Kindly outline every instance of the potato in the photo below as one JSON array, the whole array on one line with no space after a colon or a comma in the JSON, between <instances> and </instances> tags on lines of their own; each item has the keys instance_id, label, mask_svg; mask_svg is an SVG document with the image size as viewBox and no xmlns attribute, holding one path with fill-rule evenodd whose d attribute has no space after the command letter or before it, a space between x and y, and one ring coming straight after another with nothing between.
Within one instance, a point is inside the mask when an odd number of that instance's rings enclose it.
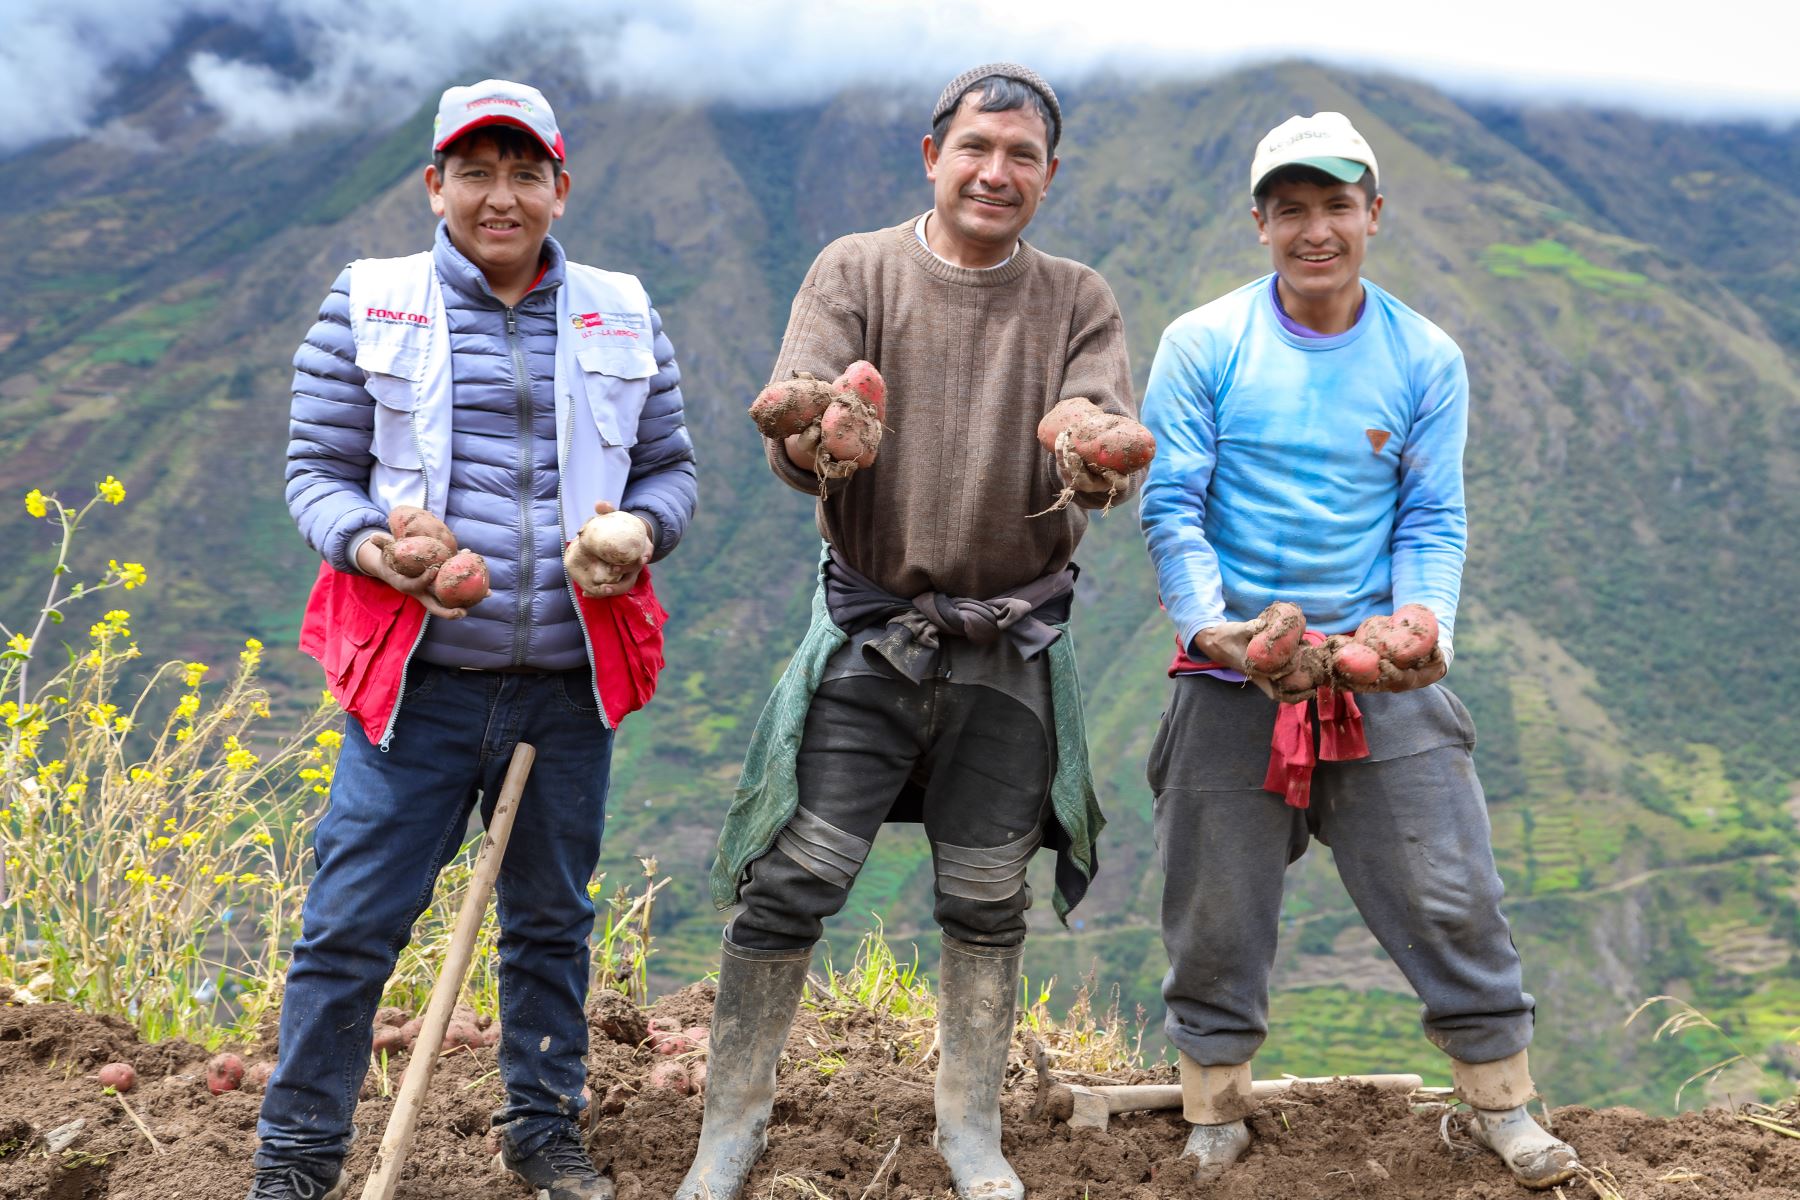
<instances>
[{"instance_id":1,"label":"potato","mask_svg":"<svg viewBox=\"0 0 1800 1200\"><path fill-rule=\"evenodd\" d=\"M886 383L875 367L867 361L858 360L845 369L832 384L833 388L841 392L852 393L859 397L873 409L878 420L884 420L886 413Z\"/></svg>"},{"instance_id":2,"label":"potato","mask_svg":"<svg viewBox=\"0 0 1800 1200\"><path fill-rule=\"evenodd\" d=\"M120 1093L130 1092L135 1086L137 1075L134 1066L123 1062L110 1062L101 1067L98 1072L98 1080L102 1087L109 1087Z\"/></svg>"},{"instance_id":3,"label":"potato","mask_svg":"<svg viewBox=\"0 0 1800 1200\"><path fill-rule=\"evenodd\" d=\"M1072 397L1061 401L1048 412L1040 421L1037 428L1037 436L1041 446L1047 451L1054 452L1057 448L1057 440L1062 432L1090 418L1100 415L1102 411L1085 397Z\"/></svg>"},{"instance_id":4,"label":"potato","mask_svg":"<svg viewBox=\"0 0 1800 1200\"><path fill-rule=\"evenodd\" d=\"M1347 639L1334 648L1333 674L1351 690L1373 687L1380 681L1382 674L1382 660L1378 651L1372 647L1356 641Z\"/></svg>"},{"instance_id":5,"label":"potato","mask_svg":"<svg viewBox=\"0 0 1800 1200\"><path fill-rule=\"evenodd\" d=\"M668 1061L655 1064L651 1069L648 1076L648 1086L652 1088L661 1088L675 1091L684 1095L692 1093L692 1083L686 1067L679 1062Z\"/></svg>"},{"instance_id":6,"label":"potato","mask_svg":"<svg viewBox=\"0 0 1800 1200\"><path fill-rule=\"evenodd\" d=\"M1437 618L1431 610L1419 604L1407 604L1398 609L1370 643L1385 658L1401 669L1415 669L1430 660L1438 647L1439 631Z\"/></svg>"},{"instance_id":7,"label":"potato","mask_svg":"<svg viewBox=\"0 0 1800 1200\"><path fill-rule=\"evenodd\" d=\"M1132 419L1116 414L1101 412L1072 426L1070 430L1070 448L1090 467L1108 470L1124 475L1143 469L1155 456L1155 439L1148 429Z\"/></svg>"},{"instance_id":8,"label":"potato","mask_svg":"<svg viewBox=\"0 0 1800 1200\"><path fill-rule=\"evenodd\" d=\"M490 594L490 584L487 566L482 556L471 551L464 550L456 553L440 568L432 586L433 595L447 607L468 609Z\"/></svg>"},{"instance_id":9,"label":"potato","mask_svg":"<svg viewBox=\"0 0 1800 1200\"><path fill-rule=\"evenodd\" d=\"M1284 674L1300 649L1306 626L1304 614L1298 605L1285 601L1276 601L1267 606L1252 623L1255 630L1245 651L1245 663L1253 673L1269 678Z\"/></svg>"},{"instance_id":10,"label":"potato","mask_svg":"<svg viewBox=\"0 0 1800 1200\"><path fill-rule=\"evenodd\" d=\"M245 1073L243 1061L234 1053L220 1053L209 1060L206 1070L206 1083L209 1091L214 1095L219 1095L227 1091L239 1089Z\"/></svg>"},{"instance_id":11,"label":"potato","mask_svg":"<svg viewBox=\"0 0 1800 1200\"><path fill-rule=\"evenodd\" d=\"M384 1053L393 1056L407 1045L404 1031L400 1027L382 1025L375 1028L372 1035L371 1050L373 1054L379 1055Z\"/></svg>"},{"instance_id":12,"label":"potato","mask_svg":"<svg viewBox=\"0 0 1800 1200\"><path fill-rule=\"evenodd\" d=\"M750 416L765 437L782 438L802 432L820 420L829 404L839 393L831 384L805 373L799 373L794 379L768 385L750 406Z\"/></svg>"},{"instance_id":13,"label":"potato","mask_svg":"<svg viewBox=\"0 0 1800 1200\"><path fill-rule=\"evenodd\" d=\"M432 537L415 536L388 543L383 549L383 558L392 570L408 578L416 578L423 575L431 567L440 566L451 558L453 552L444 543Z\"/></svg>"},{"instance_id":14,"label":"potato","mask_svg":"<svg viewBox=\"0 0 1800 1200\"><path fill-rule=\"evenodd\" d=\"M398 541L418 536L429 537L440 542L453 553L459 548L455 536L441 519L424 509L409 505L400 505L390 512L388 520L390 531Z\"/></svg>"},{"instance_id":15,"label":"potato","mask_svg":"<svg viewBox=\"0 0 1800 1200\"><path fill-rule=\"evenodd\" d=\"M265 1092L276 1065L274 1062L265 1061L254 1064L247 1068L240 1089L253 1094L259 1094Z\"/></svg>"},{"instance_id":16,"label":"potato","mask_svg":"<svg viewBox=\"0 0 1800 1200\"><path fill-rule=\"evenodd\" d=\"M694 1092L698 1094L703 1094L706 1088L708 1073L708 1063L703 1060L689 1064L688 1068L690 1081Z\"/></svg>"},{"instance_id":17,"label":"potato","mask_svg":"<svg viewBox=\"0 0 1800 1200\"><path fill-rule=\"evenodd\" d=\"M834 461L854 464L858 468L866 468L874 462L883 431L880 421L871 408L837 399L827 407L821 421L820 449Z\"/></svg>"},{"instance_id":18,"label":"potato","mask_svg":"<svg viewBox=\"0 0 1800 1200\"><path fill-rule=\"evenodd\" d=\"M378 1009L374 1019L376 1026L388 1026L399 1028L405 1025L410 1015L405 1009L391 1006L384 1006Z\"/></svg>"}]
</instances>

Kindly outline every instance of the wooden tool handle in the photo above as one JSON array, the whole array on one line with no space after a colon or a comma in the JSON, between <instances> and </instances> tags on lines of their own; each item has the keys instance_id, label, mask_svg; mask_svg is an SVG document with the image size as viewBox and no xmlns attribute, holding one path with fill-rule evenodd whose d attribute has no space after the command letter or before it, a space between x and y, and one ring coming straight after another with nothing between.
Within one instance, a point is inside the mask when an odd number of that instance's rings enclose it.
<instances>
[{"instance_id":1,"label":"wooden tool handle","mask_svg":"<svg viewBox=\"0 0 1800 1200\"><path fill-rule=\"evenodd\" d=\"M443 966L435 983L372 1172L362 1192L362 1200L392 1200L446 1031L473 954L475 943L509 838L520 797L535 758L535 747L521 741L515 750L480 849Z\"/></svg>"}]
</instances>

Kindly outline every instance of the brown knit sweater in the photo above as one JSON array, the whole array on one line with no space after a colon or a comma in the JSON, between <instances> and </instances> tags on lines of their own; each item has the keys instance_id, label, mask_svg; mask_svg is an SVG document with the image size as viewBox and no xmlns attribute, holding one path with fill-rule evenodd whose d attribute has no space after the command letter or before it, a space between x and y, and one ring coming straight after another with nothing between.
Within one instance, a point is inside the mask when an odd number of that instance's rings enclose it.
<instances>
[{"instance_id":1,"label":"brown knit sweater","mask_svg":"<svg viewBox=\"0 0 1800 1200\"><path fill-rule=\"evenodd\" d=\"M1111 412L1136 416L1121 315L1107 283L1090 267L1039 252L1023 241L1007 264L988 270L959 269L935 257L914 234L916 218L898 227L840 238L819 254L796 297L772 381L802 370L829 380L858 358L873 362L888 384L887 430L874 464L837 483L818 505L818 528L854 569L894 593L908 597L930 590L988 599L1067 565L1087 525L1087 513L1076 506L1031 518L1054 502L1062 486L1051 457L1036 441L1036 424L1061 399L1082 395ZM817 494L818 480L789 461L779 440L767 442L770 465L791 487ZM1079 501L1098 508L1105 494Z\"/></svg>"}]
</instances>

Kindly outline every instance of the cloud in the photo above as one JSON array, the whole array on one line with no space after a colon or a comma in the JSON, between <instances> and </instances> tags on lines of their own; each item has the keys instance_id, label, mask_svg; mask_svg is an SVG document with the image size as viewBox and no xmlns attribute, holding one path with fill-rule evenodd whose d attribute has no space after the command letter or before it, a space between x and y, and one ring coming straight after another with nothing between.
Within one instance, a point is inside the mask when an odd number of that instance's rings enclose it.
<instances>
[{"instance_id":1,"label":"cloud","mask_svg":"<svg viewBox=\"0 0 1800 1200\"><path fill-rule=\"evenodd\" d=\"M1688 116L1757 116L1782 122L1800 117L1800 76L1787 60L1800 17L1785 15L1786 32L1767 26L1766 9L1643 0L1627 9L1593 0L1516 0L1503 6L1450 5L1422 0L1387 0L1380 6L1165 4L1141 0L913 0L663 0L654 6L613 0L443 0L417 5L370 5L360 0L0 0L26 7L0 44L0 152L90 129L122 73L169 52L189 20L233 21L298 54L278 70L265 63L199 52L185 64L199 93L219 114L227 137L274 138L324 123L367 120L368 111L410 113L446 80L492 73L494 61L534 61L602 90L772 106L818 99L849 87L929 88L977 61L1008 57L1031 63L1065 88L1102 69L1136 76L1203 77L1246 62L1297 56L1400 71L1457 91L1539 102L1576 101Z\"/></svg>"}]
</instances>

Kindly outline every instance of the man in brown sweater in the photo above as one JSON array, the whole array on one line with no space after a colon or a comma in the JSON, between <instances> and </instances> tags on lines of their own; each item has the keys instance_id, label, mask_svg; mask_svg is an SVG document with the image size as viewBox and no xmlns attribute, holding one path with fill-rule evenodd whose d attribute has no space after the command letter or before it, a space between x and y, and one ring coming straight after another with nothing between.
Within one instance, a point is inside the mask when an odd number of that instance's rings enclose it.
<instances>
[{"instance_id":1,"label":"man in brown sweater","mask_svg":"<svg viewBox=\"0 0 1800 1200\"><path fill-rule=\"evenodd\" d=\"M937 1139L959 1196L999 1200L1025 1192L1000 1150L999 1092L1007 1057L1030 892L1025 869L1041 844L1058 851L1057 908L1064 913L1081 897L1094 868L1093 842L1101 822L1089 777L1067 620L1075 572L1070 560L1092 510L1126 498L1094 475L1067 478L1035 439L1038 420L1062 399L1083 395L1110 412L1135 415L1122 322L1110 289L1091 268L1044 254L1019 239L1055 175L1062 114L1050 85L1029 69L1001 62L966 71L941 94L922 152L935 203L927 214L890 229L842 238L822 251L797 294L773 380L804 372L829 380L859 358L875 364L887 383L886 431L873 464L825 483L817 523L829 546L812 625L763 713L720 844L714 899L744 905L724 935L703 1135L678 1200L737 1198L764 1146L776 1068L824 919L839 911L882 823L921 819L933 848L941 956ZM771 468L793 488L818 495L817 431L767 443ZM1075 503L1054 508L1066 485Z\"/></svg>"}]
</instances>

